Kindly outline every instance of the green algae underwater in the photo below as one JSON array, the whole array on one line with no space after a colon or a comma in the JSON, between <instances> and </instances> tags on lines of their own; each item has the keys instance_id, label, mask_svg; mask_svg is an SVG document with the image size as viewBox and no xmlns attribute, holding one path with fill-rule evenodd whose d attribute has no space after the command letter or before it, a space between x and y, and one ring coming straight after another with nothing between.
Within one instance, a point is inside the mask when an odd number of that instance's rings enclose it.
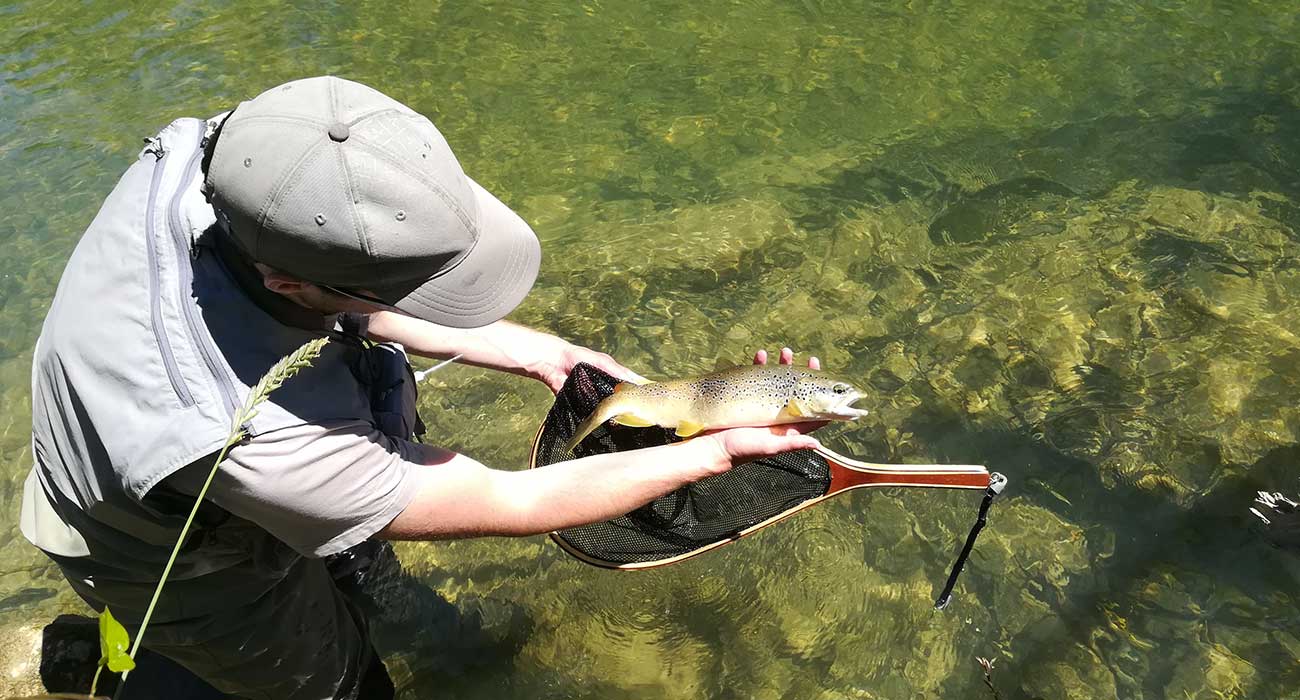
<instances>
[{"instance_id":1,"label":"green algae underwater","mask_svg":"<svg viewBox=\"0 0 1300 700\"><path fill-rule=\"evenodd\" d=\"M1300 698L1300 558L1265 542L1248 511L1254 491L1300 489L1300 87L1300 24L1291 2L779 2L679 3L554 2L121 3L10 3L0 8L0 321L0 497L8 514L0 544L0 696L41 693L33 681L41 628L58 613L87 611L17 529L18 500L30 460L30 350L68 254L141 141L175 116L208 116L285 79L331 72L371 84L423 111L441 128L469 173L533 223L544 244L543 274L514 319L607 351L650 378L686 376L786 343L872 391L869 418L819 433L836 452L884 461L982 463L1011 477L946 612L930 608L978 502L972 493L881 491L838 498L722 550L668 568L633 574L596 570L571 560L544 538L399 545L406 574L451 600L512 600L531 620L504 655L453 673L442 661L448 640L420 632L429 613L415 596L378 623L380 642L403 697L660 698L992 698L977 657L996 659L990 678L1001 698ZM427 379L419 407L432 436L495 467L521 469L551 397L541 385L454 365Z\"/></svg>"}]
</instances>

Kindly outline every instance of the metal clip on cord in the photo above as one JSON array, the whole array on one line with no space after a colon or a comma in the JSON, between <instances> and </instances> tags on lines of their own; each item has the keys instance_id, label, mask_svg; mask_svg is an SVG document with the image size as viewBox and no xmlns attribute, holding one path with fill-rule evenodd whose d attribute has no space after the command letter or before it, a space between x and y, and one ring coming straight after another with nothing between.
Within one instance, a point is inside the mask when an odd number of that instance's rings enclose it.
<instances>
[{"instance_id":1,"label":"metal clip on cord","mask_svg":"<svg viewBox=\"0 0 1300 700\"><path fill-rule=\"evenodd\" d=\"M428 369L412 372L417 383L421 381L430 374L446 366L455 362L463 357L463 354L458 354L453 357L443 361Z\"/></svg>"},{"instance_id":2,"label":"metal clip on cord","mask_svg":"<svg viewBox=\"0 0 1300 700\"><path fill-rule=\"evenodd\" d=\"M976 521L969 534L964 546L955 563L945 586L942 592L935 602L935 609L942 610L949 604L953 590L964 565L972 550L976 538L986 524L988 511L994 498L1003 491L1008 482L1007 478L1002 474L995 472L990 475L990 481L979 509Z\"/></svg>"}]
</instances>

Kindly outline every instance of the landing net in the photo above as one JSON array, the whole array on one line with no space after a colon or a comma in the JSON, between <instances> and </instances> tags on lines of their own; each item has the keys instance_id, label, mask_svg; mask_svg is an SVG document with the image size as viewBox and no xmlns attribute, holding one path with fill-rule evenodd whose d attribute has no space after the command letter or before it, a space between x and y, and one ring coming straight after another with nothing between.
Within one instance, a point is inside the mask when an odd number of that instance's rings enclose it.
<instances>
[{"instance_id":1,"label":"landing net","mask_svg":"<svg viewBox=\"0 0 1300 700\"><path fill-rule=\"evenodd\" d=\"M806 501L825 495L830 485L830 467L824 458L810 450L800 450L739 465L726 473L694 482L614 520L559 531L553 536L572 553L596 565L615 567L636 564L664 563L731 538L743 530L788 511ZM660 428L633 428L608 424L600 426L571 453L564 448L578 426L619 383L616 378L587 364L579 364L572 370L536 438L532 463L534 468L589 455L657 446L679 441L673 430Z\"/></svg>"}]
</instances>

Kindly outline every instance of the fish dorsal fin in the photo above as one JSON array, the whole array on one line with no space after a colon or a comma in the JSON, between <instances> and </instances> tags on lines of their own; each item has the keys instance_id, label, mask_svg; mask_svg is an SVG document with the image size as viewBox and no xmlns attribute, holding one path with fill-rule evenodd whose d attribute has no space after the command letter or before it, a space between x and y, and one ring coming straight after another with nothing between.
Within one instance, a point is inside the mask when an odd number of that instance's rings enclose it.
<instances>
[{"instance_id":1,"label":"fish dorsal fin","mask_svg":"<svg viewBox=\"0 0 1300 700\"><path fill-rule=\"evenodd\" d=\"M684 420L678 423L676 430L676 435L680 437L690 437L700 432L704 426L689 420Z\"/></svg>"},{"instance_id":2,"label":"fish dorsal fin","mask_svg":"<svg viewBox=\"0 0 1300 700\"><path fill-rule=\"evenodd\" d=\"M613 421L620 425L631 427L649 427L655 425L655 423L644 419L632 413L621 413L613 417Z\"/></svg>"}]
</instances>

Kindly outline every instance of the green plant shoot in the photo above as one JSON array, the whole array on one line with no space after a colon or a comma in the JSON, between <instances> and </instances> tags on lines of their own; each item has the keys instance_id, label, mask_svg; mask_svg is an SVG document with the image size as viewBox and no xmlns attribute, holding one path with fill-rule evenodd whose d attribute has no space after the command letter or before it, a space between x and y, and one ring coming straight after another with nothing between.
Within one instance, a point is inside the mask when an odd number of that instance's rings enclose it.
<instances>
[{"instance_id":1,"label":"green plant shoot","mask_svg":"<svg viewBox=\"0 0 1300 700\"><path fill-rule=\"evenodd\" d=\"M132 656L127 653L127 648L130 642L129 636L126 630L112 615L110 610L106 607L104 611L99 617L100 644L101 650L101 665L105 665L112 671L120 673L134 668L135 664Z\"/></svg>"},{"instance_id":2,"label":"green plant shoot","mask_svg":"<svg viewBox=\"0 0 1300 700\"><path fill-rule=\"evenodd\" d=\"M113 671L122 673L123 683L135 664L134 660L164 586L180 550L188 535L198 509L229 449L245 438L244 426L257 414L257 406L264 402L270 394L320 355L329 338L318 338L308 342L275 364L251 390L245 403L232 417L231 431L217 457L181 531L151 599L129 653L123 653L129 640L127 632L111 615L107 609L100 615L101 664L92 686L92 692L104 665Z\"/></svg>"},{"instance_id":3,"label":"green plant shoot","mask_svg":"<svg viewBox=\"0 0 1300 700\"><path fill-rule=\"evenodd\" d=\"M98 620L101 655L91 687L91 696L96 695L99 677L106 665L113 672L123 673L135 667L134 659L127 652L127 648L130 642L126 629L113 617L109 608L105 607Z\"/></svg>"}]
</instances>

